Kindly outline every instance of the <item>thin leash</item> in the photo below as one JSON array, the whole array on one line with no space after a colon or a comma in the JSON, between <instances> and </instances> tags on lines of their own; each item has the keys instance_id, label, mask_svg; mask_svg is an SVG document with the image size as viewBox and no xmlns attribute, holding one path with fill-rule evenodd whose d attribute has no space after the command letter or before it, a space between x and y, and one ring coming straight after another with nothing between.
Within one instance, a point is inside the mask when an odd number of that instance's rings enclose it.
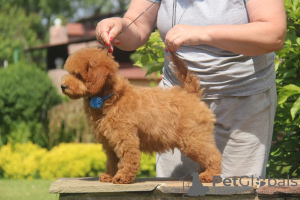
<instances>
[{"instance_id":1,"label":"thin leash","mask_svg":"<svg viewBox=\"0 0 300 200\"><path fill-rule=\"evenodd\" d=\"M128 25L116 36L118 36L126 30L137 20L146 12L156 3L158 2L156 1L155 1L147 8L137 17Z\"/></svg>"},{"instance_id":2,"label":"thin leash","mask_svg":"<svg viewBox=\"0 0 300 200\"><path fill-rule=\"evenodd\" d=\"M177 4L177 0L173 0L173 6L172 21L172 29L176 24L176 18Z\"/></svg>"}]
</instances>

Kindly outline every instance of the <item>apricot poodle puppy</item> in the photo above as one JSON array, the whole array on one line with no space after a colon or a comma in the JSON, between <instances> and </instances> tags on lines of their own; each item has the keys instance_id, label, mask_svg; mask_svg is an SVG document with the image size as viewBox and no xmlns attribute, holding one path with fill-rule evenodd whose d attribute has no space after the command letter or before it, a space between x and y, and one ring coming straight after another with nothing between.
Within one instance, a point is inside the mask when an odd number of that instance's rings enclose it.
<instances>
[{"instance_id":1,"label":"apricot poodle puppy","mask_svg":"<svg viewBox=\"0 0 300 200\"><path fill-rule=\"evenodd\" d=\"M161 153L178 148L186 156L199 163L201 171L199 178L201 182L212 182L213 175L221 174L221 155L215 144L214 135L214 127L215 117L205 103L201 101L201 91L199 82L195 76L189 74L186 64L174 54L172 54L173 65L177 72L177 76L182 86L176 86L165 90L159 87L151 88L134 87L125 79L117 73L119 65L111 54L107 54L107 50L92 48L86 48L76 52L67 59L64 68L70 73L63 78L61 87L63 92L72 99L84 98L84 106L96 139L102 144L107 157L106 172L100 175L100 182L112 182L116 184L127 184L133 182L140 165L141 152L151 153L156 152Z\"/></svg>"}]
</instances>

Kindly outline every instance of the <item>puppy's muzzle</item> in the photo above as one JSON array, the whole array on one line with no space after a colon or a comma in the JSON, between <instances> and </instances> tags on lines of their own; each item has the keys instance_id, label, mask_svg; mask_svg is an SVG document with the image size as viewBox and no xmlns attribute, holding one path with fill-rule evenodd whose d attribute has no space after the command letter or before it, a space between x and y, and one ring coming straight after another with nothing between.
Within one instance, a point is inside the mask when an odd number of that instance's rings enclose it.
<instances>
[{"instance_id":1,"label":"puppy's muzzle","mask_svg":"<svg viewBox=\"0 0 300 200\"><path fill-rule=\"evenodd\" d=\"M64 84L60 86L62 87L61 88L64 93L65 91L68 87L68 86Z\"/></svg>"}]
</instances>

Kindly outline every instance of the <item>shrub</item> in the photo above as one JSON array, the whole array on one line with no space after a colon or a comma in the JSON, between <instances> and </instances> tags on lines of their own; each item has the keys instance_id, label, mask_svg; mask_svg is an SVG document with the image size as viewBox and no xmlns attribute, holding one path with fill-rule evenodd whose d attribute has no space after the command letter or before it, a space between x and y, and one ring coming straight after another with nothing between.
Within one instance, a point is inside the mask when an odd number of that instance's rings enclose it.
<instances>
[{"instance_id":1,"label":"shrub","mask_svg":"<svg viewBox=\"0 0 300 200\"><path fill-rule=\"evenodd\" d=\"M98 176L98 173L105 170L106 157L102 150L101 145L93 144L79 144L71 143L69 144L61 144L55 147L45 155L41 161L40 174L43 179L52 179L62 177L77 177L94 176Z\"/></svg>"},{"instance_id":2,"label":"shrub","mask_svg":"<svg viewBox=\"0 0 300 200\"><path fill-rule=\"evenodd\" d=\"M4 146L0 149L0 177L10 178L15 179L28 179L39 178L39 167L41 158L46 155L47 150L39 147L38 145L30 143L24 144L16 144L14 145L8 144Z\"/></svg>"},{"instance_id":3,"label":"shrub","mask_svg":"<svg viewBox=\"0 0 300 200\"><path fill-rule=\"evenodd\" d=\"M300 13L300 0L284 0L288 19L288 26L286 39L284 47L277 54L276 67L277 77L278 103L274 127L273 141L267 170L269 176L276 178L286 178L288 174L291 177L299 177L300 173L300 152L299 148L300 144L300 129L299 125L300 121L300 58L300 19L299 21Z\"/></svg>"},{"instance_id":4,"label":"shrub","mask_svg":"<svg viewBox=\"0 0 300 200\"><path fill-rule=\"evenodd\" d=\"M152 154L142 154L141 158L141 162L140 169L137 175L139 177L156 177L156 159L155 154L151 155Z\"/></svg>"},{"instance_id":5,"label":"shrub","mask_svg":"<svg viewBox=\"0 0 300 200\"><path fill-rule=\"evenodd\" d=\"M86 143L95 142L94 137L89 127L85 113L83 109L83 100L70 100L72 101L65 102L59 105L54 106L50 111L48 116L49 120L49 144L51 148L63 142L67 143L72 142L77 142L75 143L81 142Z\"/></svg>"},{"instance_id":6,"label":"shrub","mask_svg":"<svg viewBox=\"0 0 300 200\"><path fill-rule=\"evenodd\" d=\"M47 125L47 111L53 106L61 102L61 96L60 96L45 72L39 70L36 66L32 66L32 64L23 62L20 62L14 65L10 65L8 68L0 69L0 146L7 143L9 135L13 129L17 131L23 121L32 134L27 138L43 147L48 146ZM11 139L19 137L11 137Z\"/></svg>"},{"instance_id":7,"label":"shrub","mask_svg":"<svg viewBox=\"0 0 300 200\"><path fill-rule=\"evenodd\" d=\"M106 169L106 157L103 152L100 144L81 144L71 143L69 144L63 143L55 147L49 151L34 144L30 143L24 144L14 144L16 145L7 144L0 149L0 177L16 179L30 179L34 178L53 179L64 177L86 177L97 176ZM141 166L137 176L144 177L155 177L155 157L150 155L142 154Z\"/></svg>"},{"instance_id":8,"label":"shrub","mask_svg":"<svg viewBox=\"0 0 300 200\"><path fill-rule=\"evenodd\" d=\"M156 78L160 76L162 73L162 71L164 63L164 51L165 45L161 38L159 33L157 29L156 31L152 33L149 39L146 44L145 44L136 50L136 52L131 55L131 59L133 60L134 64L135 65L140 67L143 69L147 70L146 75L150 75L154 72Z\"/></svg>"},{"instance_id":9,"label":"shrub","mask_svg":"<svg viewBox=\"0 0 300 200\"><path fill-rule=\"evenodd\" d=\"M94 177L99 175L99 173L106 171L106 157L102 149L100 144L78 144L72 143L70 144L61 144L58 146L53 148L49 153L45 155L41 161L40 174L43 179L53 179L63 177ZM137 175L144 177L154 177L156 173L155 172L155 157L150 155L142 154L142 160L140 169Z\"/></svg>"}]
</instances>

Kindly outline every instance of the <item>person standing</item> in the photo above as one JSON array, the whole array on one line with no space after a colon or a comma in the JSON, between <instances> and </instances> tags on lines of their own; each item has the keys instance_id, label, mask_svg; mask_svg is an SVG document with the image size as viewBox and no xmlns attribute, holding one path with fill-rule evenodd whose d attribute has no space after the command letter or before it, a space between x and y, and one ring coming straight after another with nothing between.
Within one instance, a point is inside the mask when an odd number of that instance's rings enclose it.
<instances>
[{"instance_id":1,"label":"person standing","mask_svg":"<svg viewBox=\"0 0 300 200\"><path fill-rule=\"evenodd\" d=\"M223 156L222 167L222 177L243 176L265 177L266 169L272 136L274 119L277 102L275 79L274 52L281 49L284 43L286 30L286 18L283 0L225 0L221 1L213 0L165 0L154 2L143 0L132 0L128 10L123 18L114 17L102 20L98 23L96 32L99 43L106 46L111 53L115 45L119 48L125 50L134 50L146 43L156 23L161 36L166 45L166 51L175 52L187 63L189 70L198 76L205 95L203 99L215 113L217 120L215 124L215 141ZM184 156L177 150L157 156L157 177L181 177L190 171L197 170L197 164ZM165 55L163 76L160 86L166 88L178 84L173 71L172 64ZM135 20L142 12L144 14Z\"/></svg>"}]
</instances>

